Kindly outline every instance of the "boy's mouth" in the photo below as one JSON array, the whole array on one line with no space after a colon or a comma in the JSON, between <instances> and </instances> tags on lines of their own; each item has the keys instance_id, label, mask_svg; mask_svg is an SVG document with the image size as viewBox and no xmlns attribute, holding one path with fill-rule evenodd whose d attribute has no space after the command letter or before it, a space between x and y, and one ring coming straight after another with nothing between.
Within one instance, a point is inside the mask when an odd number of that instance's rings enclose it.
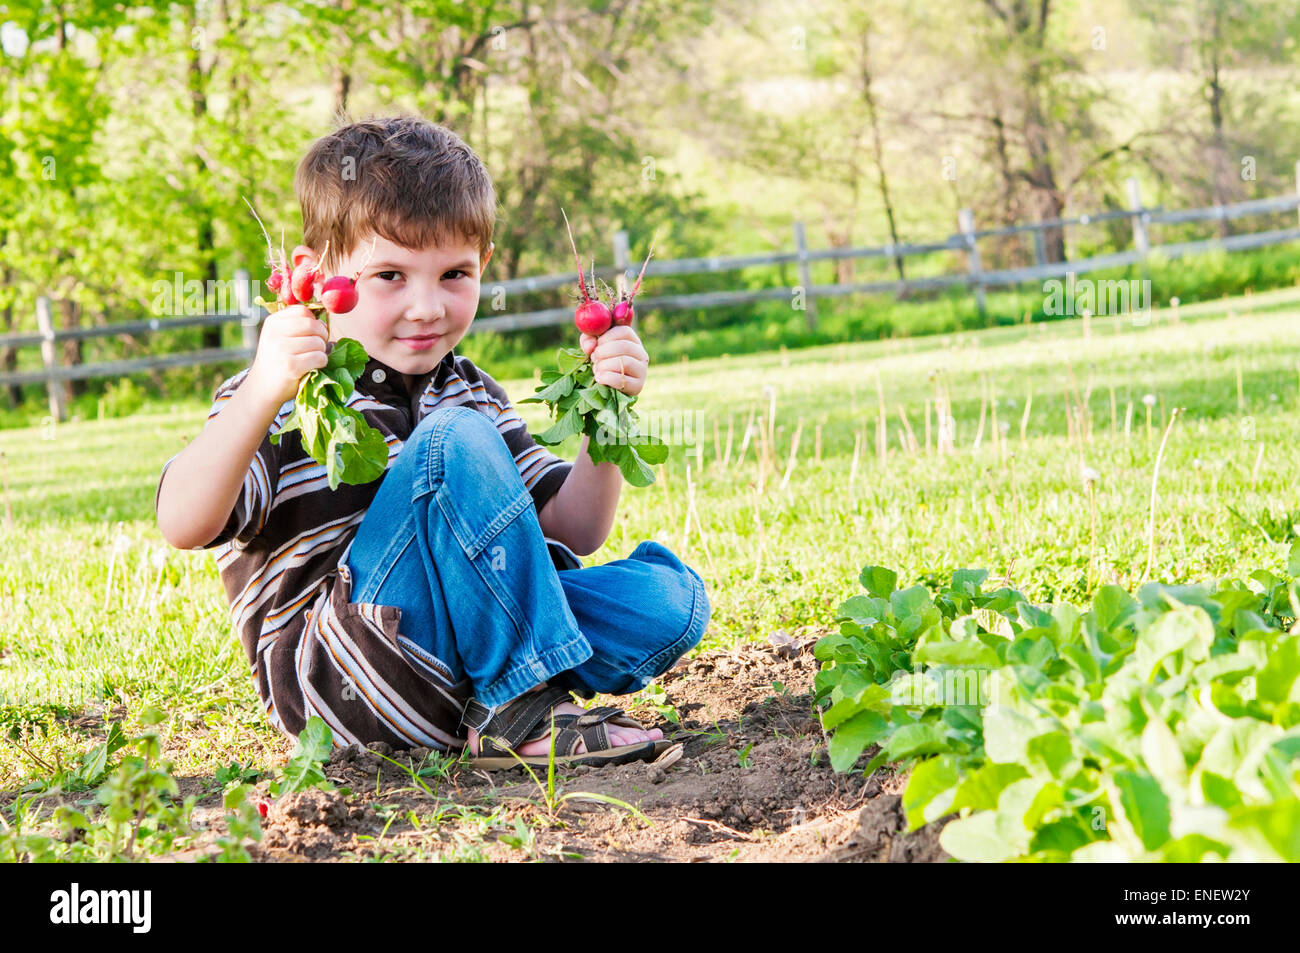
<instances>
[{"instance_id":1,"label":"boy's mouth","mask_svg":"<svg viewBox=\"0 0 1300 953\"><path fill-rule=\"evenodd\" d=\"M397 338L398 341L415 350L425 350L433 346L439 339L441 335L426 335L413 337Z\"/></svg>"}]
</instances>

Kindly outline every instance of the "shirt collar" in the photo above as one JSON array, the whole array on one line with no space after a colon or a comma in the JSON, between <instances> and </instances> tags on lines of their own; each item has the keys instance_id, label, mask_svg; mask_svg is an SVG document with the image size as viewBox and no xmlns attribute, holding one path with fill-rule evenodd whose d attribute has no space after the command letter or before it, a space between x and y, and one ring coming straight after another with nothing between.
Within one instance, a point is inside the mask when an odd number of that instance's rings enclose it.
<instances>
[{"instance_id":1,"label":"shirt collar","mask_svg":"<svg viewBox=\"0 0 1300 953\"><path fill-rule=\"evenodd\" d=\"M374 397L389 403L400 403L394 398L402 398L401 403L409 402L411 398L421 396L431 380L436 384L440 384L455 367L455 352L453 347L433 369L420 377L416 382L414 393L408 393L401 373L377 358L370 357L358 382Z\"/></svg>"}]
</instances>

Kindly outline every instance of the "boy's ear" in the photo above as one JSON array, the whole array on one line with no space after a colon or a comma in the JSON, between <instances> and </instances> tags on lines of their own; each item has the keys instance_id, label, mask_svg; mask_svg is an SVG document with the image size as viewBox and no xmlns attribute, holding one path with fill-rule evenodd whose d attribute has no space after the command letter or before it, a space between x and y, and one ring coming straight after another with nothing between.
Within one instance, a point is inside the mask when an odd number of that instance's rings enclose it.
<instances>
[{"instance_id":1,"label":"boy's ear","mask_svg":"<svg viewBox=\"0 0 1300 953\"><path fill-rule=\"evenodd\" d=\"M317 255L310 247L300 244L294 248L290 255L290 259L289 264L291 268L295 268L305 260L309 260L313 262L317 261Z\"/></svg>"},{"instance_id":2,"label":"boy's ear","mask_svg":"<svg viewBox=\"0 0 1300 953\"><path fill-rule=\"evenodd\" d=\"M482 259L481 270L485 269L492 256L494 249L494 243L490 243L486 252Z\"/></svg>"}]
</instances>

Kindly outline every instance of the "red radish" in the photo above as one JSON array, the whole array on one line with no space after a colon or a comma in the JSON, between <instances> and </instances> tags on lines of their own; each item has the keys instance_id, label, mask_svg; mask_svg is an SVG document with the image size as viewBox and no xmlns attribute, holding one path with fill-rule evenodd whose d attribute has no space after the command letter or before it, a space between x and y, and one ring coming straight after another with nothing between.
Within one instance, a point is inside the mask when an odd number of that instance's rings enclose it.
<instances>
[{"instance_id":1,"label":"red radish","mask_svg":"<svg viewBox=\"0 0 1300 953\"><path fill-rule=\"evenodd\" d=\"M293 296L299 301L305 303L312 300L316 283L321 279L321 274L314 265L304 261L295 267L292 273L289 284Z\"/></svg>"},{"instance_id":2,"label":"red radish","mask_svg":"<svg viewBox=\"0 0 1300 953\"><path fill-rule=\"evenodd\" d=\"M356 307L359 297L353 280L343 275L335 275L325 281L320 292L320 300L328 311L335 314L341 314L350 312Z\"/></svg>"},{"instance_id":3,"label":"red radish","mask_svg":"<svg viewBox=\"0 0 1300 953\"><path fill-rule=\"evenodd\" d=\"M268 802L265 800L259 800L257 804L259 814L261 818L265 819L268 814Z\"/></svg>"},{"instance_id":4,"label":"red radish","mask_svg":"<svg viewBox=\"0 0 1300 953\"><path fill-rule=\"evenodd\" d=\"M272 273L266 282L271 291L278 293L281 289L284 277L277 267Z\"/></svg>"},{"instance_id":5,"label":"red radish","mask_svg":"<svg viewBox=\"0 0 1300 953\"><path fill-rule=\"evenodd\" d=\"M595 336L600 336L611 328L612 319L610 310L604 303L596 299L590 299L580 304L575 313L575 324L581 332Z\"/></svg>"},{"instance_id":6,"label":"red radish","mask_svg":"<svg viewBox=\"0 0 1300 953\"><path fill-rule=\"evenodd\" d=\"M582 302L575 312L575 324L581 332L599 337L611 327L612 318L609 308L598 298L593 298L589 293L581 263L567 218L562 208L562 213L578 267L578 279Z\"/></svg>"},{"instance_id":7,"label":"red radish","mask_svg":"<svg viewBox=\"0 0 1300 953\"><path fill-rule=\"evenodd\" d=\"M652 256L655 237L653 237L650 248L637 279L630 293L620 297L619 301L615 304L612 314L612 323L617 326L627 326L633 323L635 316L633 301L640 288L648 262Z\"/></svg>"}]
</instances>

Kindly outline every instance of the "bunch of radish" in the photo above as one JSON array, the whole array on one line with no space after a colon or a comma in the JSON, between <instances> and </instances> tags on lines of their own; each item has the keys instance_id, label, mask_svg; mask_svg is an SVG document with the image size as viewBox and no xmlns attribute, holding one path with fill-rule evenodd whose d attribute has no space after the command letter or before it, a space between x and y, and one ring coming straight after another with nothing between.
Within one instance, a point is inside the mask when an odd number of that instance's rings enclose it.
<instances>
[{"instance_id":1,"label":"bunch of radish","mask_svg":"<svg viewBox=\"0 0 1300 953\"><path fill-rule=\"evenodd\" d=\"M581 332L598 337L614 326L627 326L633 323L635 316L633 302L640 289L645 270L653 253L654 238L638 276L630 292L622 291L612 307L606 305L598 295L593 297L588 288L581 262L566 215L562 209L568 235L578 268L578 279L581 301L575 312L575 324Z\"/></svg>"},{"instance_id":2,"label":"bunch of radish","mask_svg":"<svg viewBox=\"0 0 1300 953\"><path fill-rule=\"evenodd\" d=\"M519 401L547 403L556 421L553 426L533 438L539 443L552 446L583 432L590 438L586 447L593 462L614 462L632 485L648 486L656 477L649 465L666 461L669 449L660 439L638 432L637 417L632 408L637 399L596 380L591 356L579 348L561 348L557 354L558 370L544 372L534 395ZM593 264L590 288L565 214L561 209L578 267L578 284L580 299L573 320L580 331L598 338L615 326L630 326L635 319L634 301L653 250L653 243L631 292L620 292L616 300L611 292L612 307L602 300L595 281Z\"/></svg>"},{"instance_id":3,"label":"bunch of radish","mask_svg":"<svg viewBox=\"0 0 1300 953\"><path fill-rule=\"evenodd\" d=\"M328 346L328 363L324 368L311 370L301 378L293 412L271 439L276 445L285 433L300 429L305 452L325 468L330 487L335 490L340 483L365 484L381 477L388 466L388 448L383 434L371 426L359 412L346 405L369 359L364 347L355 339L343 338ZM249 204L266 238L271 272L265 283L276 296L270 303L258 295L255 302L273 313L295 305L303 305L328 326L328 315L350 313L360 302L356 284L374 252L374 242L364 264L350 277L343 275L325 277L320 264L303 263L289 269L282 242L278 260L261 220ZM328 256L328 241L320 257L321 262Z\"/></svg>"}]
</instances>

